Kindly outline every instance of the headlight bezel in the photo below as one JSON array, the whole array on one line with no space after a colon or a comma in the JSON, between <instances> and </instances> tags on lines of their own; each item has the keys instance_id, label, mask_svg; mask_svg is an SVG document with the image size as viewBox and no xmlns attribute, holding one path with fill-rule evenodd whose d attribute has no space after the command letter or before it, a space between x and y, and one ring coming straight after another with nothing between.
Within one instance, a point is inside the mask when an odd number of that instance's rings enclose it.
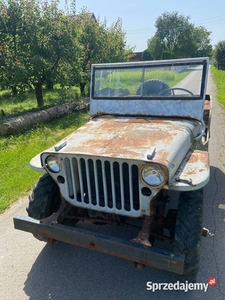
<instances>
[{"instance_id":1,"label":"headlight bezel","mask_svg":"<svg viewBox=\"0 0 225 300\"><path fill-rule=\"evenodd\" d=\"M156 188L160 187L166 183L168 176L166 169L162 166L158 164L147 164L143 166L141 170L141 177L144 183L151 187Z\"/></svg>"},{"instance_id":2,"label":"headlight bezel","mask_svg":"<svg viewBox=\"0 0 225 300\"><path fill-rule=\"evenodd\" d=\"M44 163L46 167L51 173L55 173L56 174L61 172L62 168L62 164L60 159L57 155L51 154L50 154L46 156L44 160ZM52 162L51 160L52 158Z\"/></svg>"}]
</instances>

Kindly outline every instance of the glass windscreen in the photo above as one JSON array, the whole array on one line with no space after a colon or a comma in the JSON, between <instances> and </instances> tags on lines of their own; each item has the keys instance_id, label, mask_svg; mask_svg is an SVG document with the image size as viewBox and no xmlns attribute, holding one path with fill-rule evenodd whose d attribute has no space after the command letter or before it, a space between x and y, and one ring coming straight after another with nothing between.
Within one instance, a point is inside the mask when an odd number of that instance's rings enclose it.
<instances>
[{"instance_id":1,"label":"glass windscreen","mask_svg":"<svg viewBox=\"0 0 225 300\"><path fill-rule=\"evenodd\" d=\"M157 99L163 98L167 99L176 98L198 99L202 96L203 88L203 64L185 64L149 66L133 67L135 66L120 67L94 68L94 75L92 97L97 99L116 98L114 99L123 98L137 99L140 98L152 98Z\"/></svg>"}]
</instances>

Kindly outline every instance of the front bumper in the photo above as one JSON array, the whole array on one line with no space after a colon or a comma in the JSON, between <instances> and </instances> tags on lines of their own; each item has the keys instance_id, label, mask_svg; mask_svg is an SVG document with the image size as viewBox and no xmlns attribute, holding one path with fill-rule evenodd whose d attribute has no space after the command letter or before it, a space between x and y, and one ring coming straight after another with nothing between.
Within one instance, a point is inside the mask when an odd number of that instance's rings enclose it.
<instances>
[{"instance_id":1,"label":"front bumper","mask_svg":"<svg viewBox=\"0 0 225 300\"><path fill-rule=\"evenodd\" d=\"M148 247L138 243L133 243L130 241L90 231L85 230L78 228L60 224L56 222L49 222L49 218L39 221L29 217L21 216L14 217L14 228L31 233L35 235L44 237L51 240L51 239L90 249L129 260L136 263L136 264L149 266L179 274L183 274L184 256L180 254L178 254L153 247Z\"/></svg>"}]
</instances>

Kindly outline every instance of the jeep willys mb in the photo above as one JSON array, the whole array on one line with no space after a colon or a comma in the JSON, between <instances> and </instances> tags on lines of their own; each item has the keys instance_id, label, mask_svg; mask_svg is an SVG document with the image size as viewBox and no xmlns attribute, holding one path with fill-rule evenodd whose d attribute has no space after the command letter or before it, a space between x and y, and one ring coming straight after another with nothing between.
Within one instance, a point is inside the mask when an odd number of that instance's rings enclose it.
<instances>
[{"instance_id":1,"label":"jeep willys mb","mask_svg":"<svg viewBox=\"0 0 225 300\"><path fill-rule=\"evenodd\" d=\"M33 233L36 238L51 243L61 241L110 254L133 261L140 268L145 265L152 266L182 275L189 280L195 280L199 264L201 238L202 234L203 188L209 180L209 162L208 147L211 111L211 100L206 91L209 62L208 58L187 59L92 65L91 73L90 118L88 122L56 145L43 152L31 160L31 167L35 170L45 173L40 179L29 198L28 217L19 216L14 219L15 228ZM131 240L96 232L94 224L111 224L136 226L140 230ZM170 251L154 245L162 241L174 247ZM82 228L79 221L90 221L89 231Z\"/></svg>"}]
</instances>

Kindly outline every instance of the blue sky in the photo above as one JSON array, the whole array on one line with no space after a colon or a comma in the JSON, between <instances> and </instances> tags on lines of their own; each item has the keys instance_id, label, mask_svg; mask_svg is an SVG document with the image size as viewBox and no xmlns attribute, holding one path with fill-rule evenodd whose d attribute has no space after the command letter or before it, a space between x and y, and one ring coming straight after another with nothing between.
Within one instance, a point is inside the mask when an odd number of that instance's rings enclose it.
<instances>
[{"instance_id":1,"label":"blue sky","mask_svg":"<svg viewBox=\"0 0 225 300\"><path fill-rule=\"evenodd\" d=\"M188 0L184 1L180 0L162 0L158 1L146 0L76 0L76 9L78 14L81 11L82 7L87 7L88 11L92 12L103 21L105 17L109 26L120 17L123 23L123 29L126 33L127 41L127 45L135 46L135 51L142 51L146 49L148 39L154 35L156 30L155 25L155 20L165 12L171 12L175 11L184 16L189 16L192 23L196 26L203 26L208 30L212 32L211 37L211 42L214 46L218 41L225 40L225 0ZM60 8L64 8L66 0L60 0ZM70 0L67 1L69 5Z\"/></svg>"}]
</instances>

